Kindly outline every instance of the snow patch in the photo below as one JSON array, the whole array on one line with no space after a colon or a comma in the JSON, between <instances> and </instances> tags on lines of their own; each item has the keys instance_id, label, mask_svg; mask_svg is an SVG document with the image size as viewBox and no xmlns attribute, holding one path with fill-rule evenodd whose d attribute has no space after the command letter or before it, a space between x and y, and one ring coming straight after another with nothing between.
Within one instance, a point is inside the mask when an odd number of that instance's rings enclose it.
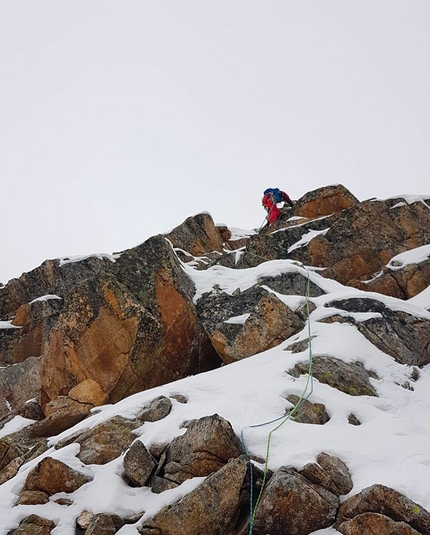
<instances>
[{"instance_id":1,"label":"snow patch","mask_svg":"<svg viewBox=\"0 0 430 535\"><path fill-rule=\"evenodd\" d=\"M318 231L314 230L310 230L307 234L303 235L301 239L289 247L288 252L289 253L293 251L294 250L309 244L309 242L317 236L320 235L324 235L328 232L329 228L328 228Z\"/></svg>"},{"instance_id":2,"label":"snow patch","mask_svg":"<svg viewBox=\"0 0 430 535\"><path fill-rule=\"evenodd\" d=\"M0 321L0 329L18 329L22 328L20 326L16 326L11 323L11 321Z\"/></svg>"},{"instance_id":3,"label":"snow patch","mask_svg":"<svg viewBox=\"0 0 430 535\"><path fill-rule=\"evenodd\" d=\"M35 420L28 419L18 415L4 425L4 426L0 431L0 438L16 432L27 427L35 422Z\"/></svg>"},{"instance_id":4,"label":"snow patch","mask_svg":"<svg viewBox=\"0 0 430 535\"><path fill-rule=\"evenodd\" d=\"M388 268L392 270L397 270L404 269L407 265L420 263L425 261L430 258L430 244L422 246L404 252L397 255L392 258L387 265Z\"/></svg>"},{"instance_id":5,"label":"snow patch","mask_svg":"<svg viewBox=\"0 0 430 535\"><path fill-rule=\"evenodd\" d=\"M247 314L244 314L232 317L224 321L223 323L232 324L244 325L247 320L250 316L250 313L245 313Z\"/></svg>"},{"instance_id":6,"label":"snow patch","mask_svg":"<svg viewBox=\"0 0 430 535\"><path fill-rule=\"evenodd\" d=\"M63 299L59 296L52 294L49 294L42 296L30 301L30 304L40 301L56 300L60 300Z\"/></svg>"},{"instance_id":7,"label":"snow patch","mask_svg":"<svg viewBox=\"0 0 430 535\"><path fill-rule=\"evenodd\" d=\"M248 238L258 233L257 232L256 230L245 230L240 228L230 227L226 227L230 230L231 234L231 237L229 241L236 241L244 238ZM224 225L218 224L216 226L226 226L228 225Z\"/></svg>"},{"instance_id":8,"label":"snow patch","mask_svg":"<svg viewBox=\"0 0 430 535\"><path fill-rule=\"evenodd\" d=\"M104 253L96 253L83 256L74 256L59 258L59 266L61 267L67 264L80 262L85 260L89 258L96 258L100 260L104 260L106 259L114 263L121 255L121 253L110 254Z\"/></svg>"}]
</instances>

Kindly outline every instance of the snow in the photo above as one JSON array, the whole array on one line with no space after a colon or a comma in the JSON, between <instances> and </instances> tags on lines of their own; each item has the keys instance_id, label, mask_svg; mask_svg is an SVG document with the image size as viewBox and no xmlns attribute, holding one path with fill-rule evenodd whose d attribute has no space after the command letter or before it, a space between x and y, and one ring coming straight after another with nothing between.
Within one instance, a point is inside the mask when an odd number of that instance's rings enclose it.
<instances>
[{"instance_id":1,"label":"snow","mask_svg":"<svg viewBox=\"0 0 430 535\"><path fill-rule=\"evenodd\" d=\"M406 202L400 202L391 208L393 209L397 207L400 207L406 204L410 205L416 202L421 202L427 206L427 201L430 201L430 195L412 195L408 194L404 195L400 194L383 200L402 199ZM381 199L374 198L368 200L377 201Z\"/></svg>"},{"instance_id":2,"label":"snow","mask_svg":"<svg viewBox=\"0 0 430 535\"><path fill-rule=\"evenodd\" d=\"M146 423L137 430L138 438L148 447L155 443L164 443L185 432L181 427L182 421L218 413L231 423L238 436L242 436L248 451L262 458L266 457L269 433L276 427L270 442L268 465L272 471L286 464L300 468L324 451L343 460L351 472L354 486L350 496L377 482L395 488L430 511L430 395L430 364L420 370L419 380L413 381L411 367L399 363L372 345L355 326L347 323L322 323L323 318L335 314L352 316L359 322L378 315L374 313L351 313L328 306L334 300L361 297L379 300L387 307L430 319L430 314L424 307L430 304L430 289L407 301L346 287L334 281L321 277L317 271L290 260L274 260L249 269L235 270L216 265L201 272L186 264L182 264L184 271L193 279L196 289L195 301L204 293L214 288L232 294L238 287L242 291L258 283L259 278L292 272L302 275L324 290L327 294L310 299L316 307L303 330L274 348L213 371L190 377L133 395L115 404L96 408L91 416L48 442L50 449L38 458L23 466L14 478L0 486L0 535L5 535L17 526L20 520L33 513L54 520L57 524L52 535L71 535L75 533L75 519L82 510L130 515L145 510L144 519L150 518L154 513L199 486L205 478L188 480L177 488L155 495L147 488L130 488L122 479L122 457L102 466L94 465L85 466L77 457L79 445L75 444L56 450L55 445L62 439L80 429L93 427L117 414L132 418L155 397L181 394L189 400L185 405L172 398L172 412L159 422ZM312 356L326 355L348 362L360 362L381 379L370 379L379 396L351 396L304 376L295 378L287 373L296 363L309 361L309 350L294 354L287 349L292 343L308 339L309 332L312 337ZM14 506L30 469L48 454L93 477L93 481L72 494L73 504L67 507L54 503L55 495L47 505L27 506ZM300 424L284 417L291 405L285 398L291 394L308 397L313 403L325 403L330 419L325 425ZM2 436L33 422L16 417L2 429ZM288 296L275 294L294 309L306 301L305 296ZM122 535L137 535L138 524L124 526L118 533ZM362 423L356 427L348 423L348 417L352 412ZM247 315L231 317L227 322L244 323ZM332 527L313 534L328 535L337 533ZM400 386L408 382L414 390ZM404 263L410 257L398 255Z\"/></svg>"},{"instance_id":3,"label":"snow","mask_svg":"<svg viewBox=\"0 0 430 535\"><path fill-rule=\"evenodd\" d=\"M83 256L74 256L59 258L59 263L60 267L70 263L74 263L83 261L89 258L96 258L100 260L106 259L112 262L114 262L120 257L120 253L111 254L105 253L96 253Z\"/></svg>"},{"instance_id":4,"label":"snow","mask_svg":"<svg viewBox=\"0 0 430 535\"><path fill-rule=\"evenodd\" d=\"M404 269L407 265L420 263L430 259L430 244L422 246L404 252L397 255L392 258L386 266L392 270Z\"/></svg>"},{"instance_id":5,"label":"snow","mask_svg":"<svg viewBox=\"0 0 430 535\"><path fill-rule=\"evenodd\" d=\"M426 309L430 309L430 287L428 287L419 294L408 300L407 302L415 306L420 307Z\"/></svg>"},{"instance_id":6,"label":"snow","mask_svg":"<svg viewBox=\"0 0 430 535\"><path fill-rule=\"evenodd\" d=\"M250 316L250 315L248 312L247 314L243 314L238 316L232 317L225 321L224 322L224 323L233 324L237 324L241 325L245 324L245 323Z\"/></svg>"},{"instance_id":7,"label":"snow","mask_svg":"<svg viewBox=\"0 0 430 535\"><path fill-rule=\"evenodd\" d=\"M11 323L11 321L0 321L0 330L3 329L18 329L22 328L20 326L16 326Z\"/></svg>"},{"instance_id":8,"label":"snow","mask_svg":"<svg viewBox=\"0 0 430 535\"><path fill-rule=\"evenodd\" d=\"M329 228L318 231L314 230L310 230L307 234L303 235L301 239L289 247L288 252L289 253L296 249L309 244L310 241L314 238L319 235L324 235L328 232Z\"/></svg>"},{"instance_id":9,"label":"snow","mask_svg":"<svg viewBox=\"0 0 430 535\"><path fill-rule=\"evenodd\" d=\"M35 299L30 302L30 304L40 301L56 300L60 300L62 299L60 296L49 294L42 296Z\"/></svg>"},{"instance_id":10,"label":"snow","mask_svg":"<svg viewBox=\"0 0 430 535\"><path fill-rule=\"evenodd\" d=\"M257 233L255 230L246 230L238 228L232 227L228 227L231 233L231 237L229 241L236 241L244 238L248 238ZM227 226L228 225L220 224L219 223L215 226L219 227L223 226Z\"/></svg>"},{"instance_id":11,"label":"snow","mask_svg":"<svg viewBox=\"0 0 430 535\"><path fill-rule=\"evenodd\" d=\"M412 204L416 202L422 202L426 204L427 203L425 202L430 200L430 195L400 195L391 198L400 198L404 199L407 204Z\"/></svg>"},{"instance_id":12,"label":"snow","mask_svg":"<svg viewBox=\"0 0 430 535\"><path fill-rule=\"evenodd\" d=\"M4 426L0 431L0 439L5 436L12 433L19 431L24 428L34 423L34 420L24 418L20 416L16 416L16 417L4 425Z\"/></svg>"}]
</instances>

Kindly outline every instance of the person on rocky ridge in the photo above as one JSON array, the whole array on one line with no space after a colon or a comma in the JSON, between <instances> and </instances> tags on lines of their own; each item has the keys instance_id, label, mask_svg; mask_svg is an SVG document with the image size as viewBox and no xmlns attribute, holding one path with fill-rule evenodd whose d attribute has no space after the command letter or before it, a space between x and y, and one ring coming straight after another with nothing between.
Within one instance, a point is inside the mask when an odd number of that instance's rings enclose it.
<instances>
[{"instance_id":1,"label":"person on rocky ridge","mask_svg":"<svg viewBox=\"0 0 430 535\"><path fill-rule=\"evenodd\" d=\"M283 191L276 188L267 188L263 193L262 204L267 213L266 219L269 226L279 219L281 212L280 207L279 209L278 204L282 203L286 203L292 208L294 205L288 194Z\"/></svg>"}]
</instances>

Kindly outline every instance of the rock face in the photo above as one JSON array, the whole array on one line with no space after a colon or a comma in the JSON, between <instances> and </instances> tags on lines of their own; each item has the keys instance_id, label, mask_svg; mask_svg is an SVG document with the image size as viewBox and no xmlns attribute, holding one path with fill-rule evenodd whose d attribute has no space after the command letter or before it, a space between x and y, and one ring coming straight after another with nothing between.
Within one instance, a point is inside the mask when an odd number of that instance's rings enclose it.
<instances>
[{"instance_id":1,"label":"rock face","mask_svg":"<svg viewBox=\"0 0 430 535\"><path fill-rule=\"evenodd\" d=\"M0 369L0 416L6 415L14 408L23 408L25 403L36 395L40 390L41 385L40 376L40 371L41 357L28 357L25 361L9 366Z\"/></svg>"},{"instance_id":2,"label":"rock face","mask_svg":"<svg viewBox=\"0 0 430 535\"><path fill-rule=\"evenodd\" d=\"M361 322L359 328L361 333L377 347L394 358L397 362L410 365L423 366L430 362L430 320L422 319L402 311L396 311L389 308L382 303L371 299L353 298L347 300L330 302L329 306L352 312L371 312L376 316Z\"/></svg>"},{"instance_id":3,"label":"rock face","mask_svg":"<svg viewBox=\"0 0 430 535\"><path fill-rule=\"evenodd\" d=\"M341 185L333 185L307 193L297 201L294 207L294 215L309 219L313 219L337 213L349 208L359 202L346 188Z\"/></svg>"},{"instance_id":4,"label":"rock face","mask_svg":"<svg viewBox=\"0 0 430 535\"><path fill-rule=\"evenodd\" d=\"M172 243L173 247L178 248L192 256L197 257L201 257L214 252L221 254L225 245L222 235L214 224L211 216L207 213L202 213L192 217L187 218L185 222L179 226L173 229L170 233L166 234L166 238Z\"/></svg>"},{"instance_id":5,"label":"rock face","mask_svg":"<svg viewBox=\"0 0 430 535\"><path fill-rule=\"evenodd\" d=\"M46 457L28 474L23 491L41 491L49 495L53 495L60 492L73 492L90 481L90 478L77 471L72 469L63 463L51 457Z\"/></svg>"},{"instance_id":6,"label":"rock face","mask_svg":"<svg viewBox=\"0 0 430 535\"><path fill-rule=\"evenodd\" d=\"M116 401L132 393L177 379L186 375L209 369L217 366L217 359L196 316L192 298L191 282L184 275L170 246L164 238L156 237L133 250L124 252L103 278L99 273L97 280L83 281L71 291L59 318L57 328L52 331L49 347L43 356L42 379L42 402L64 394L87 378L97 382L110 401Z\"/></svg>"},{"instance_id":7,"label":"rock face","mask_svg":"<svg viewBox=\"0 0 430 535\"><path fill-rule=\"evenodd\" d=\"M352 490L353 486L351 476L346 465L338 458L321 451L317 458L317 462L305 465L299 472L309 480L325 488L337 496L348 494Z\"/></svg>"},{"instance_id":8,"label":"rock face","mask_svg":"<svg viewBox=\"0 0 430 535\"><path fill-rule=\"evenodd\" d=\"M385 201L369 201L357 204L346 211L344 215L335 222L324 235L319 235L309 242L308 250L302 254L303 261L312 265L327 268L323 275L346 284L356 285L358 281L365 281L370 279L386 266L392 257L404 251L419 247L429 243L430 233L430 211L428 206L419 201L409 205L401 199ZM338 247L337 243L342 243L343 247Z\"/></svg>"},{"instance_id":9,"label":"rock face","mask_svg":"<svg viewBox=\"0 0 430 535\"><path fill-rule=\"evenodd\" d=\"M206 476L213 473L226 463L229 459L237 457L243 453L243 447L228 421L216 415L192 421L187 424L187 430L185 434L174 439L167 450L164 471L164 478L179 484L192 477Z\"/></svg>"},{"instance_id":10,"label":"rock face","mask_svg":"<svg viewBox=\"0 0 430 535\"><path fill-rule=\"evenodd\" d=\"M412 297L427 287L430 282L428 261L399 270L388 267L390 260L399 253L426 245L430 242L430 198L409 204L401 198L382 201L372 200L360 202L342 186L328 186L308 193L298 200L286 219L281 218L276 224L251 237L237 267L255 266L267 260L290 258L315 267L324 268L323 276L364 290L375 291L404 299ZM307 233L310 238L305 241L301 238Z\"/></svg>"},{"instance_id":11,"label":"rock face","mask_svg":"<svg viewBox=\"0 0 430 535\"><path fill-rule=\"evenodd\" d=\"M62 306L62 300L57 296L47 296L44 298L20 305L10 325L16 327L0 331L0 362L2 365L20 363L30 357L40 357L43 353L49 340L49 335L51 330L55 324Z\"/></svg>"},{"instance_id":12,"label":"rock face","mask_svg":"<svg viewBox=\"0 0 430 535\"><path fill-rule=\"evenodd\" d=\"M210 477L196 490L190 493L179 502L167 507L149 521L144 523L138 532L142 535L153 535L157 533L165 535L176 535L180 533L191 535L200 535L204 533L215 535L223 535L227 533L234 533L233 529L237 518L237 511L243 499L242 490L247 474L247 463L245 459L241 458L232 460Z\"/></svg>"},{"instance_id":13,"label":"rock face","mask_svg":"<svg viewBox=\"0 0 430 535\"><path fill-rule=\"evenodd\" d=\"M338 516L336 520L336 529L338 529L343 533L359 533L356 531L351 531L353 526L359 525L361 520L357 517L367 513L379 513L397 522L405 523L415 530L419 533L427 534L430 533L430 513L416 503L402 495L398 492L383 485L376 484L365 489L361 492L345 501L340 507ZM351 522L344 528L341 526L349 521ZM366 525L370 523L369 516ZM343 528L350 531L342 531ZM410 533L406 531L403 533Z\"/></svg>"},{"instance_id":14,"label":"rock face","mask_svg":"<svg viewBox=\"0 0 430 535\"><path fill-rule=\"evenodd\" d=\"M370 382L369 374L360 362L352 363L348 364L338 359L322 356L318 356L313 359L313 376L321 382L339 390L347 394L355 396L360 395L364 395L377 396L376 390ZM299 363L293 369L288 372L295 377L299 377L299 375L308 373L308 363Z\"/></svg>"},{"instance_id":15,"label":"rock face","mask_svg":"<svg viewBox=\"0 0 430 535\"><path fill-rule=\"evenodd\" d=\"M287 532L292 535L306 535L314 531L330 526L334 521L339 503L339 498L329 491L320 486L315 485L298 473L292 467L282 467L272 476L263 493L260 505L255 516L254 533L258 535L265 535L269 533L273 535L283 535Z\"/></svg>"},{"instance_id":16,"label":"rock face","mask_svg":"<svg viewBox=\"0 0 430 535\"><path fill-rule=\"evenodd\" d=\"M222 363L213 348L199 319L193 302L194 290L192 282L185 274L171 244L188 247L192 255L215 250L219 256L224 243L209 214L201 214L188 220L168 235L151 238L141 245L114 257L91 257L78 262L47 261L34 271L13 280L0 290L0 318L6 320L15 317L9 327L0 329L0 364L10 364L40 357L40 379L29 388L25 398L39 396L43 410L50 400L71 394L72 399L94 405L117 401L127 395L190 375L218 367ZM23 402L12 392L4 388L0 395L19 409Z\"/></svg>"},{"instance_id":17,"label":"rock face","mask_svg":"<svg viewBox=\"0 0 430 535\"><path fill-rule=\"evenodd\" d=\"M303 328L304 321L273 294L261 287L256 287L235 296L214 292L205 295L198 301L198 311L212 344L223 362L227 364L250 356L275 346Z\"/></svg>"},{"instance_id":18,"label":"rock face","mask_svg":"<svg viewBox=\"0 0 430 535\"><path fill-rule=\"evenodd\" d=\"M31 515L24 519L16 530L12 531L10 535L32 535L36 533L39 535L50 535L52 530L55 528L55 523L45 518L40 517L36 515Z\"/></svg>"},{"instance_id":19,"label":"rock face","mask_svg":"<svg viewBox=\"0 0 430 535\"><path fill-rule=\"evenodd\" d=\"M397 253L430 243L430 205L421 200L410 204L401 199L360 202L340 184L318 189L303 196L276 225L242 240L242 252L232 264L234 245L227 227L216 227L210 215L203 213L190 218L167 234L153 237L137 247L112 256L92 256L77 262L72 259L50 260L0 289L0 365L9 366L0 370L0 418L13 410L20 410L27 399L37 397L43 410L50 401L62 396L92 407L119 400L130 394L242 359L273 347L303 328L305 315L290 308L275 294L320 296L324 290L295 273L260 278L257 285L233 295L213 289L194 304L194 285L182 268L182 261L191 262L201 270L215 263L226 263L238 268L256 266L269 259L290 259L323 269L322 275L356 287L406 298L422 290L430 281L429 261L401 267L390 261ZM362 334L402 363L421 366L430 361L428 321L412 320L407 314L385 309L380 320L374 318L361 324Z\"/></svg>"}]
</instances>

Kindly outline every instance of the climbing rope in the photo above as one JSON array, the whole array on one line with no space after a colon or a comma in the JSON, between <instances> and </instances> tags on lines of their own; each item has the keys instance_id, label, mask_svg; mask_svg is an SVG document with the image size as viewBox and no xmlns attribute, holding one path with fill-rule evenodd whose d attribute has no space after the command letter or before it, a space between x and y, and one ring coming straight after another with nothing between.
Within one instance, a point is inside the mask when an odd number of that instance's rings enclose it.
<instances>
[{"instance_id":1,"label":"climbing rope","mask_svg":"<svg viewBox=\"0 0 430 535\"><path fill-rule=\"evenodd\" d=\"M308 270L303 266L307 273L306 298L307 328L308 326L308 343L309 353L307 378L305 386L299 399L292 409L287 413L270 421L257 424L246 427L251 428L255 428L265 426L280 421L269 433L266 448L265 462L264 467L262 485L254 508L253 505L253 466L251 460L249 460L250 476L250 504L249 527L249 535L252 535L255 517L261 500L267 478L272 435L290 419L298 410L301 406L311 395L313 391L312 358L312 341L310 321L310 310L309 306L310 288L310 275ZM244 431L242 428L241 435L241 440L246 454L249 455L244 438Z\"/></svg>"}]
</instances>

